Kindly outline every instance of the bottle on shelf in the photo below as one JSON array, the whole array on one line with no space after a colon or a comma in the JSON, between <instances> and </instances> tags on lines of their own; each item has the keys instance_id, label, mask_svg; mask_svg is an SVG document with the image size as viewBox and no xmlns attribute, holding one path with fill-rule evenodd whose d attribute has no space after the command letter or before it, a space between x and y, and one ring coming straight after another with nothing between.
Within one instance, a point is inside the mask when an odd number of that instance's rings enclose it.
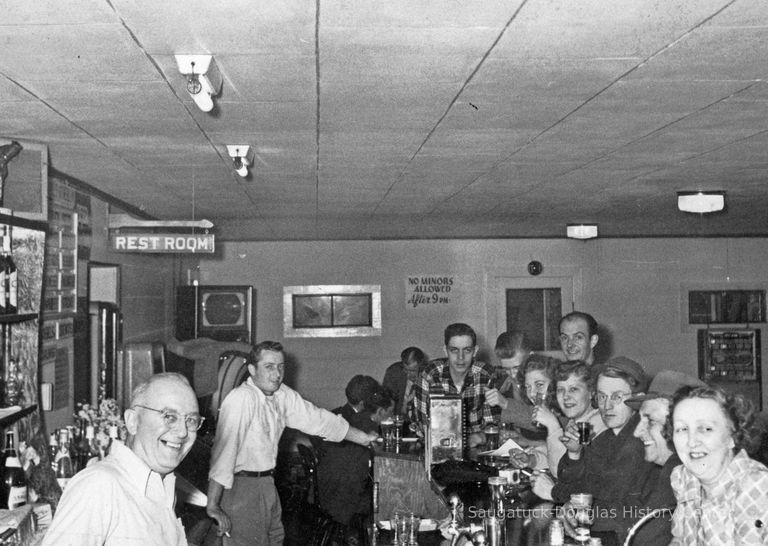
<instances>
[{"instance_id":1,"label":"bottle on shelf","mask_svg":"<svg viewBox=\"0 0 768 546\"><path fill-rule=\"evenodd\" d=\"M69 481L74 476L74 470L69 447L69 432L67 428L63 428L60 433L59 440L59 447L55 458L56 468L56 479L61 489L64 490Z\"/></svg>"},{"instance_id":2,"label":"bottle on shelf","mask_svg":"<svg viewBox=\"0 0 768 546\"><path fill-rule=\"evenodd\" d=\"M56 472L57 465L56 462L56 456L58 452L58 431L54 431L49 435L48 450L49 463L50 463L52 469Z\"/></svg>"},{"instance_id":3,"label":"bottle on shelf","mask_svg":"<svg viewBox=\"0 0 768 546\"><path fill-rule=\"evenodd\" d=\"M3 277L3 290L4 310L5 314L14 314L18 313L18 295L17 291L18 285L18 271L12 256L11 234L11 230L9 226L5 226L3 233L2 255Z\"/></svg>"},{"instance_id":4,"label":"bottle on shelf","mask_svg":"<svg viewBox=\"0 0 768 546\"><path fill-rule=\"evenodd\" d=\"M28 491L28 486L25 474L21 466L18 454L15 445L15 435L13 430L7 430L5 438L4 465L2 470L0 482L0 508L10 509L14 509L27 503Z\"/></svg>"},{"instance_id":5,"label":"bottle on shelf","mask_svg":"<svg viewBox=\"0 0 768 546\"><path fill-rule=\"evenodd\" d=\"M85 419L82 419L80 423L80 429L76 445L75 443L74 453L75 471L78 472L86 467L89 461L93 455L92 452L91 442L93 438L93 427L90 425L86 425ZM89 428L90 430L90 438L89 435Z\"/></svg>"},{"instance_id":6,"label":"bottle on shelf","mask_svg":"<svg viewBox=\"0 0 768 546\"><path fill-rule=\"evenodd\" d=\"M9 356L5 370L5 380L3 392L5 406L12 406L21 405L22 399L22 394L21 383L19 380L19 373L16 360Z\"/></svg>"}]
</instances>

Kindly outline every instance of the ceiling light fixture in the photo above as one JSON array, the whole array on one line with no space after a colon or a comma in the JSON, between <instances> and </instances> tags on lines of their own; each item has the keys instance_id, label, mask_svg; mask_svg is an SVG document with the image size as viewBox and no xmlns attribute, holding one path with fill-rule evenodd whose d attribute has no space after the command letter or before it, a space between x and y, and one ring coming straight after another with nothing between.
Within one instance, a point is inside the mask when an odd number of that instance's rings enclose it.
<instances>
[{"instance_id":1,"label":"ceiling light fixture","mask_svg":"<svg viewBox=\"0 0 768 546\"><path fill-rule=\"evenodd\" d=\"M677 193L678 199L678 209L684 212L697 213L702 214L720 211L724 209L725 201L725 191L681 191Z\"/></svg>"},{"instance_id":2,"label":"ceiling light fixture","mask_svg":"<svg viewBox=\"0 0 768 546\"><path fill-rule=\"evenodd\" d=\"M227 145L228 155L233 159L233 163L236 173L242 177L247 177L249 172L248 169L253 163L253 153L249 145Z\"/></svg>"},{"instance_id":3,"label":"ceiling light fixture","mask_svg":"<svg viewBox=\"0 0 768 546\"><path fill-rule=\"evenodd\" d=\"M219 94L222 84L222 78L214 59L212 55L175 55L176 60L180 73L187 76L187 82L186 89L198 107L205 112L210 112L214 106L213 97Z\"/></svg>"},{"instance_id":4,"label":"ceiling light fixture","mask_svg":"<svg viewBox=\"0 0 768 546\"><path fill-rule=\"evenodd\" d=\"M566 233L568 238L584 240L598 237L598 225L578 224L566 225Z\"/></svg>"}]
</instances>

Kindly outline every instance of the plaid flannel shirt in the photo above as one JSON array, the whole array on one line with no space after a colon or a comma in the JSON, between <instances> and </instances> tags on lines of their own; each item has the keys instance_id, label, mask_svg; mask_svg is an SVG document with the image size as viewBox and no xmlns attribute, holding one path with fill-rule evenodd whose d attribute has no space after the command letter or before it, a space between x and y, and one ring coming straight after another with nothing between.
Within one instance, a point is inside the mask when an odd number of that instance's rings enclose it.
<instances>
[{"instance_id":1,"label":"plaid flannel shirt","mask_svg":"<svg viewBox=\"0 0 768 546\"><path fill-rule=\"evenodd\" d=\"M711 491L704 494L699 480L683 466L678 466L671 475L671 483L678 503L672 519L672 531L673 539L669 546L710 546L761 545L768 544L768 468L747 456L743 450L736 454Z\"/></svg>"},{"instance_id":2,"label":"plaid flannel shirt","mask_svg":"<svg viewBox=\"0 0 768 546\"><path fill-rule=\"evenodd\" d=\"M474 361L467 373L460 392L451 378L449 365L446 358L432 360L421 374L419 380L414 386L414 396L419 420L424 424L428 423L429 394L430 388L439 390L445 394L460 394L466 415L465 422L470 432L480 432L485 425L499 421L500 415L500 407L491 407L485 403L485 394L493 375L493 368L483 362Z\"/></svg>"}]
</instances>

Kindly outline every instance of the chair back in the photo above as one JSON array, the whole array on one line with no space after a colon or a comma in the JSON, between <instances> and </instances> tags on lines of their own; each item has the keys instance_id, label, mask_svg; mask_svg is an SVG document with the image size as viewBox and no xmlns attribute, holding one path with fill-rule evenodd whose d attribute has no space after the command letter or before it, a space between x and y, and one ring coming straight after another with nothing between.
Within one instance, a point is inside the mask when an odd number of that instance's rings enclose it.
<instances>
[{"instance_id":1,"label":"chair back","mask_svg":"<svg viewBox=\"0 0 768 546\"><path fill-rule=\"evenodd\" d=\"M210 407L210 415L213 420L217 419L220 405L223 401L229 392L244 382L247 378L249 374L247 367L250 358L249 354L241 351L231 350L226 350L219 357L218 365L219 366L217 388L212 397Z\"/></svg>"},{"instance_id":2,"label":"chair back","mask_svg":"<svg viewBox=\"0 0 768 546\"><path fill-rule=\"evenodd\" d=\"M304 466L307 471L309 479L311 492L308 494L310 502L316 506L320 506L320 503L317 476L318 458L314 448L297 442L296 447Z\"/></svg>"}]
</instances>

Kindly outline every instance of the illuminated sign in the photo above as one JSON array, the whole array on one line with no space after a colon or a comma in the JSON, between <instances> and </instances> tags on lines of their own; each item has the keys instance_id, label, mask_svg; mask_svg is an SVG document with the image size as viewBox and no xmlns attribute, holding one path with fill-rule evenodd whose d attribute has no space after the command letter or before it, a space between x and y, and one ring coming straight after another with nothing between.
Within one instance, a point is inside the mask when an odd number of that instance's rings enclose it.
<instances>
[{"instance_id":1,"label":"illuminated sign","mask_svg":"<svg viewBox=\"0 0 768 546\"><path fill-rule=\"evenodd\" d=\"M147 233L113 234L111 240L111 249L116 252L139 253L214 253L215 245L215 236L211 234L154 233Z\"/></svg>"}]
</instances>

